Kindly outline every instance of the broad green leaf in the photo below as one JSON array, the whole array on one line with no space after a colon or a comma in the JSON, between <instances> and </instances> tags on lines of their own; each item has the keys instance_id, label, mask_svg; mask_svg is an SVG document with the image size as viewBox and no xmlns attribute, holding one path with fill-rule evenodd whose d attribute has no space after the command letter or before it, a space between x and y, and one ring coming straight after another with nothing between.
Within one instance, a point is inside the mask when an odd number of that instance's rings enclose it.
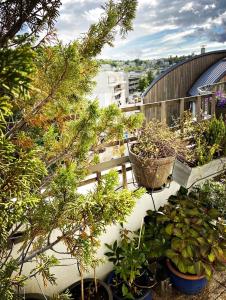
<instances>
[{"instance_id":1,"label":"broad green leaf","mask_svg":"<svg viewBox=\"0 0 226 300\"><path fill-rule=\"evenodd\" d=\"M216 258L213 252L212 253L212 250L208 256L208 260L211 262L213 262L215 259Z\"/></svg>"},{"instance_id":2,"label":"broad green leaf","mask_svg":"<svg viewBox=\"0 0 226 300\"><path fill-rule=\"evenodd\" d=\"M172 235L174 227L174 225L172 224L168 224L165 229L165 230L168 235Z\"/></svg>"}]
</instances>

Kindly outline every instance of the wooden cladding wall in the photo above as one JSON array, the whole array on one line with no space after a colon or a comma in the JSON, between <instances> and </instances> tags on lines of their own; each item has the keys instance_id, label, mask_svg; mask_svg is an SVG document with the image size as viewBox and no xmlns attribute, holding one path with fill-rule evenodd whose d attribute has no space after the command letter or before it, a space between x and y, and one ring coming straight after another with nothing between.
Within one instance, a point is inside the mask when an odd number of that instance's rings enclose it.
<instances>
[{"instance_id":1,"label":"wooden cladding wall","mask_svg":"<svg viewBox=\"0 0 226 300\"><path fill-rule=\"evenodd\" d=\"M221 78L220 82L225 82L226 80L226 75L225 73L224 77Z\"/></svg>"},{"instance_id":2,"label":"wooden cladding wall","mask_svg":"<svg viewBox=\"0 0 226 300\"><path fill-rule=\"evenodd\" d=\"M144 103L149 103L173 99L186 97L189 90L194 83L200 76L207 69L213 64L222 58L226 57L226 51L221 51L217 52L213 52L208 54L201 55L189 60L182 64L180 64L164 75L153 85L144 97Z\"/></svg>"}]
</instances>

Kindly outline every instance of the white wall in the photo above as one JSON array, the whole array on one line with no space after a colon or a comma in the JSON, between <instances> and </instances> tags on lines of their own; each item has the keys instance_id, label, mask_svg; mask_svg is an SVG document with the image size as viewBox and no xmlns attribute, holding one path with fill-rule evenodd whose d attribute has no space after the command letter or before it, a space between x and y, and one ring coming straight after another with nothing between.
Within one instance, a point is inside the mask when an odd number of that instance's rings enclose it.
<instances>
[{"instance_id":1,"label":"white wall","mask_svg":"<svg viewBox=\"0 0 226 300\"><path fill-rule=\"evenodd\" d=\"M55 267L51 269L57 278L57 285L53 286L49 285L45 287L40 277L37 279L40 285L45 294L50 296L63 290L69 286L73 283L79 280L79 275L77 271L76 262L74 259L62 260L62 265L72 264L74 265L66 266ZM125 227L131 230L135 230L139 228L141 223L142 218L146 215L146 211L150 209L153 210L153 205L150 194L145 194L142 198L138 200L134 209L131 215L127 219ZM104 245L106 243L111 244L117 239L119 239L119 233L120 225L114 225L106 227L106 232L100 237L101 245L98 252L98 257L105 258L103 253L107 250ZM179 185L174 182L172 182L169 188L157 193L153 194L156 209L165 204L170 195L175 194L179 189ZM104 264L100 265L97 269L97 276L102 279L106 277L106 276L112 268L112 264L106 261ZM35 278L26 283L25 289L26 293L40 293L40 289ZM65 251L65 247L61 244L55 249L62 251ZM24 269L25 274L32 266L32 265L27 264ZM69 258L68 255L55 255L59 258L63 258L64 259ZM86 274L86 278L92 276L92 271L90 274ZM83 190L84 193L84 187Z\"/></svg>"}]
</instances>

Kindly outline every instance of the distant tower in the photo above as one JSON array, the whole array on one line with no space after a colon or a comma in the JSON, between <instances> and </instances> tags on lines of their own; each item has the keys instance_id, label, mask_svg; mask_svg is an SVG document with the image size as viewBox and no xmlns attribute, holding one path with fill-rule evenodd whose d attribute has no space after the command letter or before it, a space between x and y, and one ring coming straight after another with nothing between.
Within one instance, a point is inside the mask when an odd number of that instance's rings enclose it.
<instances>
[{"instance_id":1,"label":"distant tower","mask_svg":"<svg viewBox=\"0 0 226 300\"><path fill-rule=\"evenodd\" d=\"M205 49L206 45L202 45L201 48L201 54L204 54L206 51L206 47Z\"/></svg>"}]
</instances>

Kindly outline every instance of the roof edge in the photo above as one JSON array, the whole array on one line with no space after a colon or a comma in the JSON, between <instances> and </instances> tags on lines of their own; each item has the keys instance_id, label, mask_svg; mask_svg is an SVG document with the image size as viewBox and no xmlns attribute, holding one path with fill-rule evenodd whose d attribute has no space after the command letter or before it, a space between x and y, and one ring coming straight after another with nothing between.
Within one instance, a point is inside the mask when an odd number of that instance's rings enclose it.
<instances>
[{"instance_id":1,"label":"roof edge","mask_svg":"<svg viewBox=\"0 0 226 300\"><path fill-rule=\"evenodd\" d=\"M197 55L196 55L192 57L182 61L168 68L162 73L155 78L142 94L142 95L140 96L145 97L152 87L161 79L169 73L178 67L186 63L199 58L202 57L207 56L212 54L216 54L225 53L226 55L226 50L220 50L216 51L212 51Z\"/></svg>"}]
</instances>

